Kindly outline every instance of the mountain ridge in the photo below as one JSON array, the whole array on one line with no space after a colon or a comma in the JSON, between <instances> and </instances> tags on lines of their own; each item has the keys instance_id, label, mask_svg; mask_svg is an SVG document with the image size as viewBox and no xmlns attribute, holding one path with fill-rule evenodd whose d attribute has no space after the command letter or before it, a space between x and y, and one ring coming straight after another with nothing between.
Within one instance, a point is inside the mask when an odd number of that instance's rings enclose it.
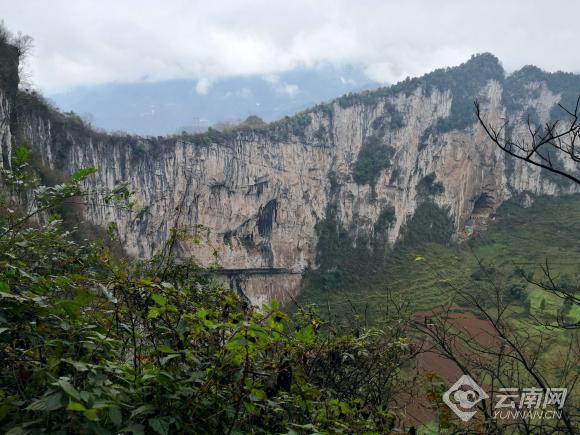
<instances>
[{"instance_id":1,"label":"mountain ridge","mask_svg":"<svg viewBox=\"0 0 580 435\"><path fill-rule=\"evenodd\" d=\"M378 84L365 76L363 66L344 66L320 65L312 68L301 68L273 75L240 76L213 80L174 80L158 82L114 83L76 89L48 95L56 104L66 110L72 110L82 115L98 127L111 131L122 131L144 135L164 135L196 130L203 131L209 126L235 123L251 115L259 116L268 122L296 112L349 91L366 89Z\"/></svg>"}]
</instances>

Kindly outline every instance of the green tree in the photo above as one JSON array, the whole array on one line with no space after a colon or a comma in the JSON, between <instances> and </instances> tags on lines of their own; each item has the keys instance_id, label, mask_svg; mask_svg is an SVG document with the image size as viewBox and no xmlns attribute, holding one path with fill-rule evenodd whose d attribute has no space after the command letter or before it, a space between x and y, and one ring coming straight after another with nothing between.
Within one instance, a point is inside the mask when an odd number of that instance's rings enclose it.
<instances>
[{"instance_id":1,"label":"green tree","mask_svg":"<svg viewBox=\"0 0 580 435\"><path fill-rule=\"evenodd\" d=\"M541 300L539 308L542 313L544 312L546 307L546 303L545 298L541 298L543 299Z\"/></svg>"}]
</instances>

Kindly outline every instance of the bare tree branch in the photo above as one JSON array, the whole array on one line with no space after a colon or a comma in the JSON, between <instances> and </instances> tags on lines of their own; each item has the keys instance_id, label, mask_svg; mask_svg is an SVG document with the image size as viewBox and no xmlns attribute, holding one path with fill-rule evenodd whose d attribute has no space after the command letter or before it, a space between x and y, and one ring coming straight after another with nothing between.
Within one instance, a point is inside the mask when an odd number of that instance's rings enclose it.
<instances>
[{"instance_id":1,"label":"bare tree branch","mask_svg":"<svg viewBox=\"0 0 580 435\"><path fill-rule=\"evenodd\" d=\"M510 156L564 177L580 185L580 177L556 166L553 155L560 155L576 163L580 163L580 156L577 149L580 135L579 109L580 105L580 95L573 111L559 104L560 108L565 111L569 119L565 121L558 120L546 123L543 127L533 126L529 116L527 121L528 131L528 139L515 139L505 134L509 122L506 118L500 128L488 122L482 113L479 101L474 101L477 119L489 137L499 148Z\"/></svg>"}]
</instances>

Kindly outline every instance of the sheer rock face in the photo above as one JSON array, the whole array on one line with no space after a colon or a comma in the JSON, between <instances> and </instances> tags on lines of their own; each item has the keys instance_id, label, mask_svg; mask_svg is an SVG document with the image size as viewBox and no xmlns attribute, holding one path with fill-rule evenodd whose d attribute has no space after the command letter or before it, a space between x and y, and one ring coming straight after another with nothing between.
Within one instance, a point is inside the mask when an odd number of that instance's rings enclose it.
<instances>
[{"instance_id":1,"label":"sheer rock face","mask_svg":"<svg viewBox=\"0 0 580 435\"><path fill-rule=\"evenodd\" d=\"M473 120L457 129L437 129L438 122L451 119L454 96L452 90L419 84L413 88L391 93L366 101L345 104L340 100L257 130L242 130L224 134L214 133L185 140L180 138L152 139L97 133L49 109L42 111L22 111L18 115L20 134L38 153L44 166L70 171L89 166L99 168L93 184L111 186L120 181L128 181L138 203L136 212L126 212L96 205L85 208L85 218L99 225L115 222L126 250L136 257L148 257L161 248L173 226L189 227L191 231L202 231L197 225L210 229L209 242L198 246L186 240L178 245L179 255L194 255L205 264L214 261L214 249L223 268L240 270L237 282L255 303L275 297L285 300L299 292L301 274L309 267L316 267L316 223L324 219L332 207L339 224L353 234L373 234L382 211L389 207L394 209L394 218L386 231L387 243L394 243L421 200L420 184L429 173L443 187L430 197L438 206L448 209L455 224L456 238L466 237L473 227L485 222L497 207L508 198L522 193L555 195L571 192L572 188L541 177L539 169L507 161L502 152L492 145L482 129ZM545 83L530 82L520 109L508 110L502 96L505 85L496 79L483 81L477 95L489 120L498 122L507 116L512 122L514 134L524 134L526 126L522 119L526 110L533 108L541 121L548 121L552 107L560 100L560 95L551 92ZM371 184L357 184L353 175L361 148L372 136L392 150L391 163L375 174ZM4 156L10 148L12 137L4 121L9 117L10 103L0 92L0 143Z\"/></svg>"},{"instance_id":2,"label":"sheer rock face","mask_svg":"<svg viewBox=\"0 0 580 435\"><path fill-rule=\"evenodd\" d=\"M12 138L11 129L10 130L12 107L12 102L7 96L3 89L0 89L0 167L11 167Z\"/></svg>"}]
</instances>

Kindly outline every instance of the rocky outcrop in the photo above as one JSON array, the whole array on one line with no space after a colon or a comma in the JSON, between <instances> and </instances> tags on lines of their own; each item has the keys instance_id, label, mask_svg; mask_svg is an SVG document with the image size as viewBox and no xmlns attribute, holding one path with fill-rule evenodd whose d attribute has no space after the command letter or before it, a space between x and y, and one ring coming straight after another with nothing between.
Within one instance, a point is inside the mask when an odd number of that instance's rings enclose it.
<instances>
[{"instance_id":1,"label":"rocky outcrop","mask_svg":"<svg viewBox=\"0 0 580 435\"><path fill-rule=\"evenodd\" d=\"M0 163L2 167L11 167L12 140L11 123L12 104L12 100L8 98L4 90L0 88Z\"/></svg>"},{"instance_id":2,"label":"rocky outcrop","mask_svg":"<svg viewBox=\"0 0 580 435\"><path fill-rule=\"evenodd\" d=\"M456 238L466 237L503 202L517 194L560 194L572 192L573 187L544 176L538 169L508 161L501 151L492 146L473 116L472 98L478 98L491 122L509 117L513 134L525 134L524 115L532 109L540 121L547 121L555 104L563 98L546 74L510 82L493 55L481 55L454 69L443 70L384 89L356 95L350 95L258 129L242 129L226 132L211 131L204 135L152 139L96 133L74 117L60 114L40 103L21 105L18 115L19 135L37 152L44 166L72 171L90 165L99 169L93 184L111 186L121 180L129 182L138 204L137 211L127 212L94 205L85 210L85 218L100 226L114 221L128 253L138 257L149 257L162 247L172 227L182 227L192 234L204 232L208 240L200 245L191 238L182 240L177 248L180 256L194 255L205 264L214 261L216 252L224 269L238 271L236 280L226 273L233 285L240 285L253 301L264 301L272 297L285 299L299 291L301 274L309 267L316 268L317 226L332 211L338 224L354 235L374 236L378 230L389 244L397 242L407 221L425 197L448 212L454 223ZM11 141L11 134L3 127L11 105L0 91L0 136L4 153ZM395 211L386 225L378 225L387 209Z\"/></svg>"}]
</instances>

